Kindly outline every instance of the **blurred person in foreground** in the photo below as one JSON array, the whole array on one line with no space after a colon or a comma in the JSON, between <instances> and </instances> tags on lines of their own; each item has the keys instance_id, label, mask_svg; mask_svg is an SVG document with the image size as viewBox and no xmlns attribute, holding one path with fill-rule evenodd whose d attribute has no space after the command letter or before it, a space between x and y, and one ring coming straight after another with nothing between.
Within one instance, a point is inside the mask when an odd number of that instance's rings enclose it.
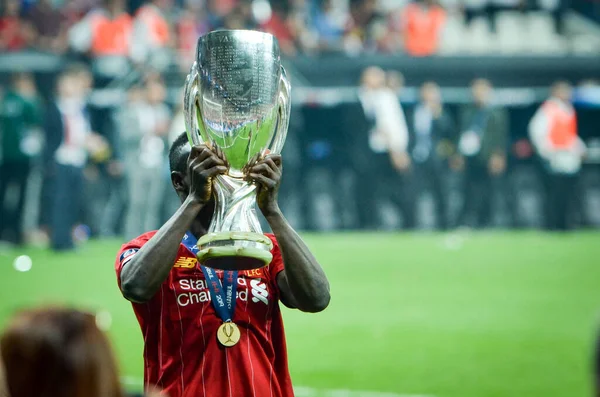
<instances>
[{"instance_id":1,"label":"blurred person in foreground","mask_svg":"<svg viewBox=\"0 0 600 397\"><path fill-rule=\"evenodd\" d=\"M576 111L571 103L572 97L572 87L568 82L560 81L554 84L551 89L551 95L540 107L530 122L529 127L529 135L541 164L544 187L546 191L545 216L547 229L554 230L567 230L569 226L569 218L571 205L576 199L576 184L586 150L585 144L578 135L577 118Z\"/></svg>"},{"instance_id":2,"label":"blurred person in foreground","mask_svg":"<svg viewBox=\"0 0 600 397\"><path fill-rule=\"evenodd\" d=\"M379 227L377 212L380 199L389 199L401 210L404 220L404 228L414 228L414 214L410 190L411 162L408 152L408 142L409 136L404 114L395 93L386 86L386 76L384 71L377 67L368 67L362 75L357 104L347 109L344 128L347 132L356 174L356 193L359 227L369 229Z\"/></svg>"},{"instance_id":3,"label":"blurred person in foreground","mask_svg":"<svg viewBox=\"0 0 600 397\"><path fill-rule=\"evenodd\" d=\"M120 385L116 361L107 337L97 326L95 316L70 309L51 308L25 311L19 313L13 317L0 338L0 353L5 369L5 382L10 397L125 397Z\"/></svg>"},{"instance_id":4,"label":"blurred person in foreground","mask_svg":"<svg viewBox=\"0 0 600 397\"><path fill-rule=\"evenodd\" d=\"M135 89L130 92L130 100L121 117L121 139L125 172L129 201L125 222L125 232L126 238L130 239L140 235L145 231L154 230L160 225L160 215L163 202L164 192L166 188L165 180L162 176L167 157L166 144L170 126L171 112L165 103L166 97L166 88L160 79L149 79L141 91Z\"/></svg>"},{"instance_id":5,"label":"blurred person in foreground","mask_svg":"<svg viewBox=\"0 0 600 397\"><path fill-rule=\"evenodd\" d=\"M48 176L47 197L49 201L51 240L52 248L56 250L68 250L74 248L72 232L75 225L80 219L83 206L84 180L84 170L90 156L97 158L103 157L108 149L106 142L102 137L92 131L88 112L86 104L87 78L80 70L69 69L59 76L57 84L56 98L49 106L45 113L44 121L45 143L45 165Z\"/></svg>"},{"instance_id":6,"label":"blurred person in foreground","mask_svg":"<svg viewBox=\"0 0 600 397\"><path fill-rule=\"evenodd\" d=\"M146 233L122 246L115 263L118 282L124 297L131 301L143 333L146 387L159 384L170 397L191 396L259 396L292 397L293 391L288 369L285 336L279 303L306 312L319 312L327 307L330 300L329 283L321 267L303 241L285 219L279 208L277 197L282 175L281 155L271 155L249 162L246 168L246 178L257 185L257 204L274 233L267 235L273 243L273 260L267 267L246 271L213 273L197 262L193 249L197 239L206 234L213 214L215 204L212 189L212 179L228 171L227 162L221 151L201 145L191 148L186 134L182 132L171 146L169 155L172 184L181 201L179 209L159 230ZM217 302L227 299L222 290L232 291L234 306L228 314L242 335L237 344L226 348L217 341L217 330L227 320ZM211 276L218 278L210 283Z\"/></svg>"},{"instance_id":7,"label":"blurred person in foreground","mask_svg":"<svg viewBox=\"0 0 600 397\"><path fill-rule=\"evenodd\" d=\"M41 137L39 133L41 122L41 111L34 80L32 75L18 73L14 75L11 89L4 96L0 103L0 138L2 152L0 159L0 239L21 245L24 241L23 228L23 220L26 191L32 165L32 159L41 149ZM14 186L19 194L15 205L9 205L8 193L10 186Z\"/></svg>"},{"instance_id":8,"label":"blurred person in foreground","mask_svg":"<svg viewBox=\"0 0 600 397\"><path fill-rule=\"evenodd\" d=\"M493 88L490 82L484 79L476 79L471 86L473 103L462 108L460 112L460 132L457 146L459 154L454 158L453 165L455 169L464 169L463 196L463 206L458 219L459 226L467 226L469 217L475 213L475 227L489 227L492 220L492 202L494 187L493 180L504 175L506 168L507 145L508 135L508 115L505 109L493 105Z\"/></svg>"},{"instance_id":9,"label":"blurred person in foreground","mask_svg":"<svg viewBox=\"0 0 600 397\"><path fill-rule=\"evenodd\" d=\"M451 117L444 107L439 86L434 82L426 82L420 88L420 101L414 111L412 119L412 133L413 141L411 145L411 153L415 171L416 196L426 187L430 188L434 199L436 211L436 220L439 228L443 230L448 228L447 205L446 198L447 194L444 183L448 164L448 159L452 150L451 141L454 137L454 123Z\"/></svg>"}]
</instances>

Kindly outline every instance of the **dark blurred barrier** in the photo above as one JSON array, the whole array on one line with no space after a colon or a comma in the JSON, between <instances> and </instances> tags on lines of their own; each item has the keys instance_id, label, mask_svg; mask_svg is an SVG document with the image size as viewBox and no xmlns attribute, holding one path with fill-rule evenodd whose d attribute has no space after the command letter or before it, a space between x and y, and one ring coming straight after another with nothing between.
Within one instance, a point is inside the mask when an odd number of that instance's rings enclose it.
<instances>
[{"instance_id":1,"label":"dark blurred barrier","mask_svg":"<svg viewBox=\"0 0 600 397\"><path fill-rule=\"evenodd\" d=\"M576 1L571 1L573 9L577 11L582 15L595 21L600 24L600 2L593 0L578 0Z\"/></svg>"},{"instance_id":2,"label":"dark blurred barrier","mask_svg":"<svg viewBox=\"0 0 600 397\"><path fill-rule=\"evenodd\" d=\"M408 85L415 86L429 80L436 81L439 85L449 87L460 87L468 85L472 79L479 77L490 79L497 87L548 87L554 80L567 79L575 83L585 79L596 77L600 66L600 57L571 56L567 57L492 57L486 56L413 58L401 56L372 55L354 58L349 58L343 55L330 55L318 57L299 57L289 62L304 80L307 85L325 87L354 85L358 82L362 70L367 66L376 65L385 69L401 71L404 75Z\"/></svg>"},{"instance_id":3,"label":"dark blurred barrier","mask_svg":"<svg viewBox=\"0 0 600 397\"><path fill-rule=\"evenodd\" d=\"M575 83L585 79L596 78L600 65L600 56L557 56L553 57L535 56L528 57L452 56L440 56L421 58L415 58L399 55L371 54L359 57L350 57L340 54L324 54L320 56L299 56L284 62L291 75L295 87L343 87L356 85L362 71L366 66L376 65L386 69L401 71L405 75L408 85L415 86L429 80L437 81L439 85L447 87L462 87L468 85L471 80L478 77L488 78L498 87L546 87L558 79L568 79ZM26 52L0 54L0 78L13 71L28 71L44 74L58 73L67 62L66 58L52 54L30 51Z\"/></svg>"}]
</instances>

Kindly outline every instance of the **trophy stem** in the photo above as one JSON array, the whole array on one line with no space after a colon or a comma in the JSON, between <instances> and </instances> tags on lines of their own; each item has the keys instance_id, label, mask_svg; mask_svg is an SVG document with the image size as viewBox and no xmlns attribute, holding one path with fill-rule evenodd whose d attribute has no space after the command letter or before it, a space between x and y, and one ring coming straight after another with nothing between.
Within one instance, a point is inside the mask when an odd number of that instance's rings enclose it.
<instances>
[{"instance_id":1,"label":"trophy stem","mask_svg":"<svg viewBox=\"0 0 600 397\"><path fill-rule=\"evenodd\" d=\"M256 196L256 185L253 184L240 178L236 178L226 175L220 175L213 179L213 189L216 201L215 210L211 224L209 228L209 232L223 231L240 231L257 233L262 235L262 230L255 210Z\"/></svg>"},{"instance_id":2,"label":"trophy stem","mask_svg":"<svg viewBox=\"0 0 600 397\"><path fill-rule=\"evenodd\" d=\"M213 190L215 197L215 209L209 229L209 233L198 240L198 259L203 265L224 270L247 270L262 267L269 264L272 259L272 241L263 234L255 209L256 197L256 186L240 178L223 175L216 177L213 181Z\"/></svg>"}]
</instances>

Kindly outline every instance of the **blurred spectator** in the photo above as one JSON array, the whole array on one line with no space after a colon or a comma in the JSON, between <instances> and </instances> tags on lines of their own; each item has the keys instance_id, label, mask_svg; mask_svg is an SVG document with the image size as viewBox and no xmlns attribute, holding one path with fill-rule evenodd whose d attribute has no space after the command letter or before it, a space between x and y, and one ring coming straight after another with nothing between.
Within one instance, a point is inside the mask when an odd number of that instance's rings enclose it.
<instances>
[{"instance_id":1,"label":"blurred spectator","mask_svg":"<svg viewBox=\"0 0 600 397\"><path fill-rule=\"evenodd\" d=\"M541 161L544 177L544 184L546 192L545 218L548 222L547 227L552 230L568 230L569 211L576 194L575 187L585 151L585 145L578 135L577 116L574 108L571 103L572 95L572 88L569 83L560 81L554 84L551 91L551 97L543 103L532 119L529 126L529 135L538 156Z\"/></svg>"},{"instance_id":2,"label":"blurred spectator","mask_svg":"<svg viewBox=\"0 0 600 397\"><path fill-rule=\"evenodd\" d=\"M408 5L401 11L400 22L396 19L392 26L392 30L398 33L402 39L404 51L412 56L428 56L433 55L437 52L446 17L446 11L434 0L416 0Z\"/></svg>"},{"instance_id":3,"label":"blurred spectator","mask_svg":"<svg viewBox=\"0 0 600 397\"><path fill-rule=\"evenodd\" d=\"M237 0L206 0L207 7L213 15L217 19L222 21L233 11L238 2Z\"/></svg>"},{"instance_id":4,"label":"blurred spectator","mask_svg":"<svg viewBox=\"0 0 600 397\"><path fill-rule=\"evenodd\" d=\"M83 63L73 63L68 67L70 73L74 75L78 83L79 87L79 94L82 100L86 106L94 84L94 77L88 67Z\"/></svg>"},{"instance_id":5,"label":"blurred spectator","mask_svg":"<svg viewBox=\"0 0 600 397\"><path fill-rule=\"evenodd\" d=\"M466 24L470 24L476 17L480 17L484 15L489 0L464 0L462 4L464 10L465 22Z\"/></svg>"},{"instance_id":6,"label":"blurred spectator","mask_svg":"<svg viewBox=\"0 0 600 397\"><path fill-rule=\"evenodd\" d=\"M71 249L74 247L72 235L72 230L79 218L82 207L82 197L84 189L84 179L83 170L86 165L89 153L93 156L101 156L108 150L105 141L91 130L89 116L86 109L85 92L87 82L80 72L68 70L60 76L57 85L57 95L55 101L51 103L45 114L46 155L52 179L51 200L51 237L52 247L57 250Z\"/></svg>"},{"instance_id":7,"label":"blurred spectator","mask_svg":"<svg viewBox=\"0 0 600 397\"><path fill-rule=\"evenodd\" d=\"M349 22L348 15L333 4L333 0L318 0L319 5L312 18L312 24L315 32L318 38L318 48L326 50L329 49L338 49L341 45L345 29Z\"/></svg>"},{"instance_id":8,"label":"blurred spectator","mask_svg":"<svg viewBox=\"0 0 600 397\"><path fill-rule=\"evenodd\" d=\"M355 200L357 200L359 227L364 228L372 228L378 226L377 211L380 199L391 199L404 215L404 226L411 229L414 225L414 217L409 194L410 158L407 152L408 138L408 131L402 109L395 94L385 86L385 72L377 67L370 67L363 72L359 94L359 103L354 107L347 110L345 128L351 132L351 152L357 175Z\"/></svg>"},{"instance_id":9,"label":"blurred spectator","mask_svg":"<svg viewBox=\"0 0 600 397\"><path fill-rule=\"evenodd\" d=\"M254 22L252 12L249 1L242 1L229 13L225 17L223 21L223 28L228 29L256 29L256 26Z\"/></svg>"},{"instance_id":10,"label":"blurred spectator","mask_svg":"<svg viewBox=\"0 0 600 397\"><path fill-rule=\"evenodd\" d=\"M116 56L127 57L131 46L132 24L132 19L126 11L124 0L104 0L103 7L98 8L91 11L78 23L72 27L69 33L69 40L72 48L80 52L90 53L92 57L111 56Z\"/></svg>"},{"instance_id":11,"label":"blurred spectator","mask_svg":"<svg viewBox=\"0 0 600 397\"><path fill-rule=\"evenodd\" d=\"M540 5L543 3L550 4L550 6L542 7L550 10L554 20L555 32L563 36L566 32L566 21L569 10L572 0L555 0L543 1L539 0ZM551 6L554 5L554 7Z\"/></svg>"},{"instance_id":12,"label":"blurred spectator","mask_svg":"<svg viewBox=\"0 0 600 397\"><path fill-rule=\"evenodd\" d=\"M501 176L505 171L508 134L508 116L505 109L493 106L492 102L493 88L490 82L484 79L478 79L473 82L471 87L473 99L473 103L464 107L460 113L460 125L461 131L458 142L459 155L454 165L461 169L464 165L463 207L459 217L459 225L468 225L467 219L474 212L476 216L476 226L490 226L492 214L492 200L493 192L492 179Z\"/></svg>"},{"instance_id":13,"label":"blurred spectator","mask_svg":"<svg viewBox=\"0 0 600 397\"><path fill-rule=\"evenodd\" d=\"M392 90L395 94L399 95L402 90L403 90L405 83L404 75L397 71L386 71L386 84L388 88Z\"/></svg>"},{"instance_id":14,"label":"blurred spectator","mask_svg":"<svg viewBox=\"0 0 600 397\"><path fill-rule=\"evenodd\" d=\"M125 397L121 389L117 365L108 339L96 324L96 316L68 309L42 309L22 312L13 317L0 339L0 351L5 368L7 389L11 397L49 397L53 396L70 397Z\"/></svg>"},{"instance_id":15,"label":"blurred spectator","mask_svg":"<svg viewBox=\"0 0 600 397\"><path fill-rule=\"evenodd\" d=\"M128 188L129 206L126 217L125 226L125 235L132 238L141 234L146 230L154 230L160 225L160 213L164 195L165 185L165 179L161 177L166 159L166 139L169 131L171 114L165 103L166 91L162 82L158 80L151 80L146 83L145 91L135 88L130 91L128 103L122 112L120 119L121 147L123 162Z\"/></svg>"},{"instance_id":16,"label":"blurred spectator","mask_svg":"<svg viewBox=\"0 0 600 397\"><path fill-rule=\"evenodd\" d=\"M89 149L88 161L84 170L84 199L82 209L82 221L89 230L85 233L96 235L101 227L102 216L109 194L107 187L111 165L112 150L109 144L106 121L99 120L102 114L98 115L98 109L91 106L89 102L94 82L94 77L87 66L81 63L70 65L69 70L74 74L80 85L82 101L85 113L89 116L90 127L94 133L90 138L92 145Z\"/></svg>"},{"instance_id":17,"label":"blurred spectator","mask_svg":"<svg viewBox=\"0 0 600 397\"><path fill-rule=\"evenodd\" d=\"M345 36L344 46L347 53L352 54L356 54L364 50L373 50L377 49L381 41L385 39L387 32L384 27L385 23L385 18L377 13L376 6L376 0L350 0L350 17Z\"/></svg>"},{"instance_id":18,"label":"blurred spectator","mask_svg":"<svg viewBox=\"0 0 600 397\"><path fill-rule=\"evenodd\" d=\"M447 194L444 183L448 166L447 161L451 151L449 143L454 137L454 124L448 112L444 109L439 86L433 82L427 82L422 85L420 92L420 101L414 110L412 124L413 142L410 146L416 176L415 180L417 197L424 187L430 188L435 202L436 214L436 220L440 229L444 230L448 227L447 205L446 198Z\"/></svg>"},{"instance_id":19,"label":"blurred spectator","mask_svg":"<svg viewBox=\"0 0 600 397\"><path fill-rule=\"evenodd\" d=\"M486 13L489 20L490 25L492 32L497 32L497 25L496 21L499 13L509 11L516 11L518 10L525 11L527 7L528 0L488 0L488 4L486 8Z\"/></svg>"},{"instance_id":20,"label":"blurred spectator","mask_svg":"<svg viewBox=\"0 0 600 397\"><path fill-rule=\"evenodd\" d=\"M22 227L26 188L31 168L31 158L40 151L41 145L37 131L40 125L40 111L34 79L31 75L21 74L15 74L12 87L5 95L0 104L0 130L2 146L2 159L0 165L0 220L0 239L5 239L17 244L23 243L23 232ZM8 193L10 186L14 186L19 194L15 206L11 206Z\"/></svg>"},{"instance_id":21,"label":"blurred spectator","mask_svg":"<svg viewBox=\"0 0 600 397\"><path fill-rule=\"evenodd\" d=\"M16 0L5 0L0 7L2 13L0 17L0 51L16 51L24 49L30 46L34 39L35 34L30 24L22 19L20 15L21 9L20 1Z\"/></svg>"},{"instance_id":22,"label":"blurred spectator","mask_svg":"<svg viewBox=\"0 0 600 397\"><path fill-rule=\"evenodd\" d=\"M38 0L28 12L28 19L36 30L37 36L36 46L41 49L45 50L49 50L56 53L62 53L66 51L68 43L67 36L67 28L68 24L65 16L54 1L49 0Z\"/></svg>"},{"instance_id":23,"label":"blurred spectator","mask_svg":"<svg viewBox=\"0 0 600 397\"><path fill-rule=\"evenodd\" d=\"M210 25L207 17L201 3L196 1L187 1L179 19L177 23L178 53L178 61L183 72L188 72L195 59L195 52L198 39L200 36L210 31Z\"/></svg>"},{"instance_id":24,"label":"blurred spectator","mask_svg":"<svg viewBox=\"0 0 600 397\"><path fill-rule=\"evenodd\" d=\"M279 3L274 4L270 18L260 25L260 29L263 31L274 35L278 40L282 53L291 56L295 55L297 52L297 39L296 32L294 28L293 19L290 15L289 11L286 6L278 2Z\"/></svg>"},{"instance_id":25,"label":"blurred spectator","mask_svg":"<svg viewBox=\"0 0 600 397\"><path fill-rule=\"evenodd\" d=\"M140 8L135 15L133 31L133 36L130 43L131 47L130 52L132 59L138 64L146 62L151 62L153 66L159 69L164 69L169 61L168 49L174 47L175 40L171 28L167 13L172 5L172 0L151 0Z\"/></svg>"},{"instance_id":26,"label":"blurred spectator","mask_svg":"<svg viewBox=\"0 0 600 397\"><path fill-rule=\"evenodd\" d=\"M174 107L172 120L170 124L167 140L168 147L171 147L172 143L180 136L182 132L186 131L185 120L183 109L183 99L184 93L182 89L178 95L178 99L175 108ZM181 202L178 196L170 189L164 189L164 207L162 223L166 222L180 206ZM171 181L170 169L168 162L165 162L164 168L165 182L167 186Z\"/></svg>"}]
</instances>

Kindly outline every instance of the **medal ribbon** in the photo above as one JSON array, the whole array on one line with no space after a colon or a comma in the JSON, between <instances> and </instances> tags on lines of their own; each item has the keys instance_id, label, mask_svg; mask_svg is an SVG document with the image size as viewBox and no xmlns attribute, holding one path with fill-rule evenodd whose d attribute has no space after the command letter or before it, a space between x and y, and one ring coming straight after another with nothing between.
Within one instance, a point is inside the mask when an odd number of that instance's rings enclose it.
<instances>
[{"instance_id":1,"label":"medal ribbon","mask_svg":"<svg viewBox=\"0 0 600 397\"><path fill-rule=\"evenodd\" d=\"M217 314L224 322L228 322L232 321L235 308L238 273L238 271L224 271L224 276L222 282L218 277L214 269L199 265L207 281L209 291L213 305ZM199 250L196 245L197 239L188 231L182 239L182 243L195 257Z\"/></svg>"}]
</instances>

